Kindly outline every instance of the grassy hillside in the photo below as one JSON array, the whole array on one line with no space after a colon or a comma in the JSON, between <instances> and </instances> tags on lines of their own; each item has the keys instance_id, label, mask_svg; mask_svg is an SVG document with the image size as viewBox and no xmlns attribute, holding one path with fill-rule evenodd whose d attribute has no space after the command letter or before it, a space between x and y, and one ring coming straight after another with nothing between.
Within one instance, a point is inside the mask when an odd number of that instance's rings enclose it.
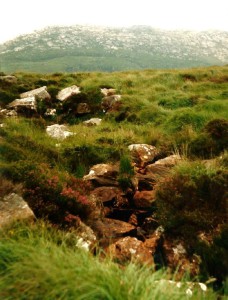
<instances>
[{"instance_id":1,"label":"grassy hillside","mask_svg":"<svg viewBox=\"0 0 228 300\"><path fill-rule=\"evenodd\" d=\"M22 225L16 226L3 233L0 248L0 296L6 299L164 299L185 299L185 290L172 289L157 283L161 278L167 278L165 274L131 264L122 269L110 261L103 261L74 249L75 240L66 233L62 232L66 211L79 216L87 223L93 208L79 201L80 195L87 195L88 191L81 178L94 164L116 162L129 155L127 146L134 143L144 143L156 146L162 158L174 153L181 155L184 161L173 170L168 180L160 185L157 193L156 216L159 222L163 226L168 237L187 241L189 254L195 253L202 259L199 280L206 281L210 278L220 278L217 287L227 294L225 282L227 274L227 227L225 223L226 215L228 122L228 66L179 70L149 70L129 72L101 73L58 73L48 74L26 73L15 73L17 83L8 83L0 79L0 107L4 108L23 92L46 85L52 100L38 103L37 113L30 115L22 114L15 118L5 118L1 116L0 123L4 124L0 129L0 174L3 179L1 184L0 197L7 190L17 189L33 207L38 218L49 219L50 225L41 222L29 228ZM102 87L114 88L122 96L120 105L105 114L100 107ZM58 141L48 136L45 130L46 126L54 123L65 124L75 134L62 141ZM81 93L60 106L56 98L58 91L73 84L81 86ZM77 101L90 103L91 113L81 116L77 115L72 109ZM62 190L66 183L77 190L79 197L73 206L68 195L63 195ZM101 126L86 127L81 122L95 116L102 118ZM198 242L196 237L199 232L204 232L212 244ZM46 108L56 108L57 116L45 116ZM195 291L192 299L204 299L204 296ZM206 299L216 299L216 295L209 291ZM57 182L51 184L53 178L58 178ZM52 228L53 224L58 227L57 231Z\"/></svg>"}]
</instances>

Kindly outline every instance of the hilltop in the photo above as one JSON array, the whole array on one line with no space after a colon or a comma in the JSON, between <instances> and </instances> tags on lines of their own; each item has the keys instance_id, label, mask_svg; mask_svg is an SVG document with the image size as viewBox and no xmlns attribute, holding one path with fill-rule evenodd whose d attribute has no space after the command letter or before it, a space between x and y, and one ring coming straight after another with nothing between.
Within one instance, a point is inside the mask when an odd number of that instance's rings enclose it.
<instances>
[{"instance_id":1,"label":"hilltop","mask_svg":"<svg viewBox=\"0 0 228 300\"><path fill-rule=\"evenodd\" d=\"M114 28L76 25L68 27L49 27L31 34L21 36L0 46L0 51L1 71L10 72L20 71L47 72L67 72L90 71L114 71L143 69L182 68L198 66L221 65L228 63L228 32L218 31L190 32L192 31L172 31L156 29L146 26L135 26L127 28Z\"/></svg>"}]
</instances>

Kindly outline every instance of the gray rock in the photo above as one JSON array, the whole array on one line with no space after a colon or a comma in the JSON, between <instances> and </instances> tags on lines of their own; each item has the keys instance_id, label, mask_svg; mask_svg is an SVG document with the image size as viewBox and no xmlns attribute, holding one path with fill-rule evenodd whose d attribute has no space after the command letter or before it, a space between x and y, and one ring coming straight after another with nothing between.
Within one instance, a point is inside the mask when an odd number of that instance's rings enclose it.
<instances>
[{"instance_id":1,"label":"gray rock","mask_svg":"<svg viewBox=\"0 0 228 300\"><path fill-rule=\"evenodd\" d=\"M25 107L31 110L36 110L36 101L35 96L31 96L26 98L21 99L17 99L12 102L6 107L11 108L12 108L16 110L21 107Z\"/></svg>"},{"instance_id":2,"label":"gray rock","mask_svg":"<svg viewBox=\"0 0 228 300\"><path fill-rule=\"evenodd\" d=\"M13 222L17 221L18 220L33 220L35 217L33 212L29 207L27 203L23 200L23 198L18 195L14 193L11 193L0 200L0 228L9 225Z\"/></svg>"},{"instance_id":3,"label":"gray rock","mask_svg":"<svg viewBox=\"0 0 228 300\"><path fill-rule=\"evenodd\" d=\"M116 186L118 185L117 178L118 173L118 169L116 166L109 164L96 164L98 165L94 165L90 170L89 174L84 176L83 179L86 180L95 181L98 185Z\"/></svg>"},{"instance_id":4,"label":"gray rock","mask_svg":"<svg viewBox=\"0 0 228 300\"><path fill-rule=\"evenodd\" d=\"M178 155L172 155L170 156L169 156L163 159L161 159L155 162L156 165L159 165L167 167L172 167L176 165L181 159L182 158Z\"/></svg>"},{"instance_id":5,"label":"gray rock","mask_svg":"<svg viewBox=\"0 0 228 300\"><path fill-rule=\"evenodd\" d=\"M68 99L70 97L74 95L76 95L80 93L80 88L78 86L74 85L69 87L68 87L62 90L58 93L56 98L60 101L64 101Z\"/></svg>"},{"instance_id":6,"label":"gray rock","mask_svg":"<svg viewBox=\"0 0 228 300\"><path fill-rule=\"evenodd\" d=\"M44 86L33 90L31 90L27 92L20 94L20 96L23 100L23 98L34 97L40 100L47 100L51 99L51 97L49 93L47 92L47 88L48 87Z\"/></svg>"}]
</instances>

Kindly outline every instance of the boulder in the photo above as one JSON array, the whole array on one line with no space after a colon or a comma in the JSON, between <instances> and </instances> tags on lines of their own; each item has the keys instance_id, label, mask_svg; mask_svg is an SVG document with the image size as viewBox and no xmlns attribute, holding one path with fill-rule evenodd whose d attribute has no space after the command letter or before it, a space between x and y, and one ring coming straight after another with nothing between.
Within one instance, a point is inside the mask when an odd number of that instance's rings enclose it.
<instances>
[{"instance_id":1,"label":"boulder","mask_svg":"<svg viewBox=\"0 0 228 300\"><path fill-rule=\"evenodd\" d=\"M120 263L124 263L128 261L133 261L137 263L151 265L155 264L154 263L152 254L149 248L145 247L143 242L134 237L124 237L109 246L106 250L107 253L111 255L112 258L116 261Z\"/></svg>"},{"instance_id":2,"label":"boulder","mask_svg":"<svg viewBox=\"0 0 228 300\"><path fill-rule=\"evenodd\" d=\"M155 191L153 190L149 191L136 191L133 198L134 204L137 208L151 208L152 203L155 202Z\"/></svg>"},{"instance_id":3,"label":"boulder","mask_svg":"<svg viewBox=\"0 0 228 300\"><path fill-rule=\"evenodd\" d=\"M92 118L88 120L83 122L84 125L89 126L97 126L101 124L102 119L98 118Z\"/></svg>"},{"instance_id":4,"label":"boulder","mask_svg":"<svg viewBox=\"0 0 228 300\"><path fill-rule=\"evenodd\" d=\"M118 186L117 175L118 177L118 172L119 168L116 166L109 164L96 164L98 165L94 165L90 170L89 174L84 176L83 179L92 181L97 184L103 186Z\"/></svg>"},{"instance_id":5,"label":"boulder","mask_svg":"<svg viewBox=\"0 0 228 300\"><path fill-rule=\"evenodd\" d=\"M102 87L101 92L105 97L115 95L116 93L116 89L110 88L103 88Z\"/></svg>"},{"instance_id":6,"label":"boulder","mask_svg":"<svg viewBox=\"0 0 228 300\"><path fill-rule=\"evenodd\" d=\"M64 101L66 100L70 97L74 95L76 95L80 93L80 88L78 86L74 85L69 87L68 87L58 92L56 99L60 101Z\"/></svg>"},{"instance_id":7,"label":"boulder","mask_svg":"<svg viewBox=\"0 0 228 300\"><path fill-rule=\"evenodd\" d=\"M112 108L116 103L120 101L121 97L121 95L110 95L112 96L107 96L102 99L101 106L104 111L108 111L108 110L112 109Z\"/></svg>"},{"instance_id":8,"label":"boulder","mask_svg":"<svg viewBox=\"0 0 228 300\"><path fill-rule=\"evenodd\" d=\"M27 92L20 94L20 96L23 100L23 98L34 97L37 99L42 100L50 100L51 98L50 94L47 92L47 88L48 87L44 86L33 90L31 90Z\"/></svg>"},{"instance_id":9,"label":"boulder","mask_svg":"<svg viewBox=\"0 0 228 300\"><path fill-rule=\"evenodd\" d=\"M15 76L11 75L7 75L3 76L0 76L0 81L4 82L8 84L16 84L17 82L17 78Z\"/></svg>"},{"instance_id":10,"label":"boulder","mask_svg":"<svg viewBox=\"0 0 228 300\"><path fill-rule=\"evenodd\" d=\"M74 134L75 133L70 132L65 125L54 124L54 125L47 126L46 131L49 136L56 139L63 140L68 137Z\"/></svg>"},{"instance_id":11,"label":"boulder","mask_svg":"<svg viewBox=\"0 0 228 300\"><path fill-rule=\"evenodd\" d=\"M23 198L18 195L14 193L12 193L0 199L0 228L9 225L13 222L17 221L18 220L33 220L35 217L33 212L29 207L27 203L23 200Z\"/></svg>"},{"instance_id":12,"label":"boulder","mask_svg":"<svg viewBox=\"0 0 228 300\"><path fill-rule=\"evenodd\" d=\"M114 239L129 235L136 231L136 227L126 222L119 220L107 218L103 218L102 220L94 220L92 224L90 225L95 232L101 239L103 238L108 245L112 239Z\"/></svg>"},{"instance_id":13,"label":"boulder","mask_svg":"<svg viewBox=\"0 0 228 300\"><path fill-rule=\"evenodd\" d=\"M170 171L168 167L161 164L157 164L153 163L155 164L150 164L146 166L145 171L147 176L149 176L153 177L155 181L158 181L160 177L161 178L162 178L166 176L170 173Z\"/></svg>"},{"instance_id":14,"label":"boulder","mask_svg":"<svg viewBox=\"0 0 228 300\"><path fill-rule=\"evenodd\" d=\"M169 156L165 158L158 160L154 163L157 165L159 165L167 167L172 167L176 165L181 159L182 158L178 155L172 155L170 156Z\"/></svg>"},{"instance_id":15,"label":"boulder","mask_svg":"<svg viewBox=\"0 0 228 300\"><path fill-rule=\"evenodd\" d=\"M36 109L36 101L35 96L31 96L26 98L21 99L17 99L10 103L9 103L7 107L9 108L13 108L13 109L17 110L21 108L24 108L35 111Z\"/></svg>"},{"instance_id":16,"label":"boulder","mask_svg":"<svg viewBox=\"0 0 228 300\"><path fill-rule=\"evenodd\" d=\"M155 146L153 146L145 144L131 144L133 145L129 145L128 148L130 150L132 158L136 165L136 166L141 167L143 167L148 163L153 161L155 157L158 153L158 151Z\"/></svg>"},{"instance_id":17,"label":"boulder","mask_svg":"<svg viewBox=\"0 0 228 300\"><path fill-rule=\"evenodd\" d=\"M91 111L91 110L88 104L86 103L79 103L77 107L77 114L83 114L90 113Z\"/></svg>"}]
</instances>

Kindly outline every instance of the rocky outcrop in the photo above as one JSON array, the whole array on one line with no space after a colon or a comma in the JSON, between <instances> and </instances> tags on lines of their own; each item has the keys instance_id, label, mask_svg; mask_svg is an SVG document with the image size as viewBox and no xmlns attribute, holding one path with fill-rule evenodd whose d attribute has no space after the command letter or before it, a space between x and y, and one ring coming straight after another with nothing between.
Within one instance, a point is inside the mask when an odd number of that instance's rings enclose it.
<instances>
[{"instance_id":1,"label":"rocky outcrop","mask_svg":"<svg viewBox=\"0 0 228 300\"><path fill-rule=\"evenodd\" d=\"M69 87L68 87L60 91L59 92L56 97L57 99L58 100L63 102L64 101L65 101L69 98L74 95L76 95L80 93L80 88L78 86L74 85Z\"/></svg>"},{"instance_id":2,"label":"rocky outcrop","mask_svg":"<svg viewBox=\"0 0 228 300\"><path fill-rule=\"evenodd\" d=\"M28 91L24 93L20 94L21 99L22 98L35 97L35 99L44 100L50 100L51 98L50 94L47 91L47 87L45 86L32 90Z\"/></svg>"},{"instance_id":3,"label":"rocky outcrop","mask_svg":"<svg viewBox=\"0 0 228 300\"><path fill-rule=\"evenodd\" d=\"M18 195L14 193L12 193L0 199L0 228L9 225L14 222L20 220L33 220L35 217L33 212L29 207L27 203L23 200L23 198Z\"/></svg>"},{"instance_id":4,"label":"rocky outcrop","mask_svg":"<svg viewBox=\"0 0 228 300\"><path fill-rule=\"evenodd\" d=\"M83 122L84 125L89 126L99 126L101 123L102 119L98 118L92 118L88 120Z\"/></svg>"},{"instance_id":5,"label":"rocky outcrop","mask_svg":"<svg viewBox=\"0 0 228 300\"><path fill-rule=\"evenodd\" d=\"M63 140L68 137L74 134L75 133L70 132L65 125L54 124L54 125L47 126L46 130L47 134L51 137L59 140Z\"/></svg>"}]
</instances>

